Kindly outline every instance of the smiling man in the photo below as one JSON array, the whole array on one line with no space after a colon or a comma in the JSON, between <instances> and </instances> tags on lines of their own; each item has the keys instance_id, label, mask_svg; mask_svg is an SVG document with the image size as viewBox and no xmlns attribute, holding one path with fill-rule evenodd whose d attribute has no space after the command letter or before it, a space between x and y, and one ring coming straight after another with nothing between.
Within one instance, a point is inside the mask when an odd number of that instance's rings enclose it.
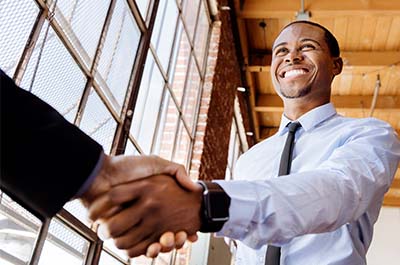
<instances>
[{"instance_id":1,"label":"smiling man","mask_svg":"<svg viewBox=\"0 0 400 265\"><path fill-rule=\"evenodd\" d=\"M385 122L372 118L358 119L342 117L330 102L331 84L335 76L341 73L342 62L337 41L328 30L317 24L305 21L295 21L283 29L274 43L271 70L272 80L277 92L284 102L284 109L279 130L276 134L253 147L239 158L234 173L235 181L200 182L202 189L182 192L177 184L166 177L149 178L138 184L117 186L111 195L91 210L94 218L101 217L101 212L109 207L132 200L141 201L108 219L103 225L119 246L127 250L130 255L140 254L150 242L145 241L151 235L160 235L166 231L184 230L191 233L200 229L205 232L218 231L218 235L237 239L236 265L264 264L267 252L267 264L302 265L361 265L366 263L366 253L372 239L373 226L378 217L384 195L390 186L400 159L400 143L393 129ZM156 194L152 191L155 183L164 183L163 191ZM283 149L293 151L289 158L280 159ZM143 205L151 204L153 211L143 215ZM286 139L294 139L294 143ZM136 221L132 223L132 215Z\"/></svg>"}]
</instances>

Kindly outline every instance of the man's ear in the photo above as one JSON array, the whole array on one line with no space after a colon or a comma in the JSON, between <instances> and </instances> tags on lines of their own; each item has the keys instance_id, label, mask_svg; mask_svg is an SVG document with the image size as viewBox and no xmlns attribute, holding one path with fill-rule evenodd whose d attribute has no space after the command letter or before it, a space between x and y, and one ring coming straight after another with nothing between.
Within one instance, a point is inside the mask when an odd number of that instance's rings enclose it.
<instances>
[{"instance_id":1,"label":"man's ear","mask_svg":"<svg viewBox=\"0 0 400 265\"><path fill-rule=\"evenodd\" d=\"M334 63L333 69L333 73L335 76L340 74L342 70L343 66L343 61L341 57L337 57L333 58L333 65Z\"/></svg>"}]
</instances>

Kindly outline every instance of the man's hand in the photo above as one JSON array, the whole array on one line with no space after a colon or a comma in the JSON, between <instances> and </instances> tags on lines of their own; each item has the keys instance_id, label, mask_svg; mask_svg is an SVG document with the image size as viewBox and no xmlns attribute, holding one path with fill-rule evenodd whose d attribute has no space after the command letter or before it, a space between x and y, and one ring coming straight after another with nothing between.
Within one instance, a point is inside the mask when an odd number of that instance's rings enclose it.
<instances>
[{"instance_id":1,"label":"man's hand","mask_svg":"<svg viewBox=\"0 0 400 265\"><path fill-rule=\"evenodd\" d=\"M87 191L82 195L81 199L86 206L89 206L95 199L115 186L125 183L155 175L163 174L175 177L184 188L191 190L195 190L198 186L191 181L189 177L187 176L185 168L181 165L161 158L153 155L147 156L111 156L105 155L102 167L99 173Z\"/></svg>"},{"instance_id":2,"label":"man's hand","mask_svg":"<svg viewBox=\"0 0 400 265\"><path fill-rule=\"evenodd\" d=\"M166 244L158 245L149 245L158 241L163 234L163 237L160 241L162 243L175 241L181 244L179 231L185 231L188 235L193 236L200 228L201 223L200 218L200 214L202 198L202 190L201 186L192 182L190 184L191 190L182 187L174 178L164 175L160 175L115 186L108 192L103 195L92 203L89 209L90 217L94 220L101 219L99 230L108 237L112 237L117 247L126 250L128 255L132 257L147 253L149 257L154 253L167 250L171 247ZM111 213L104 214L110 209L114 209L123 204L123 209L120 208ZM168 233L162 234L168 231L175 233L175 237Z\"/></svg>"},{"instance_id":3,"label":"man's hand","mask_svg":"<svg viewBox=\"0 0 400 265\"><path fill-rule=\"evenodd\" d=\"M105 155L101 170L87 191L81 196L81 200L85 206L89 208L91 204L107 192L113 187L121 184L159 174L166 174L177 179L182 186L190 190L197 190L197 185L193 183L187 175L185 168L181 165L161 158L156 156L111 156ZM166 252L170 251L174 248L181 248L187 239L193 242L197 240L197 235L195 234L188 236L185 232L181 231L175 234L168 232L162 235L159 242L149 245L147 252L148 257L156 257L159 252ZM123 209L122 205L96 203L97 207L101 208L101 218L109 217Z\"/></svg>"}]
</instances>

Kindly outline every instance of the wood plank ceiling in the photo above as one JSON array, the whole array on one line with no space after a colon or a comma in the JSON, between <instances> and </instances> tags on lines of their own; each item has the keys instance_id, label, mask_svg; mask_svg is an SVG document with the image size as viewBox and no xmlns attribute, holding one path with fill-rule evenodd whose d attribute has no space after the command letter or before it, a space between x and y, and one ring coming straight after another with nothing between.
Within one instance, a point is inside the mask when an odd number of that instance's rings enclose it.
<instances>
[{"instance_id":1,"label":"wood plank ceiling","mask_svg":"<svg viewBox=\"0 0 400 265\"><path fill-rule=\"evenodd\" d=\"M309 20L321 24L330 30L338 39L344 62L344 68L342 74L335 78L332 89L332 101L340 114L352 117L365 117L372 116L388 122L400 133L400 0L349 0L343 1L317 0L235 0L234 4L246 74L246 79L250 95L250 101L255 128L255 136L258 142L275 133L278 128L283 109L282 102L273 89L270 74L271 48L274 40L284 25L296 19L298 13L309 13ZM400 168L391 187L385 198L385 205L396 206L400 207Z\"/></svg>"}]
</instances>

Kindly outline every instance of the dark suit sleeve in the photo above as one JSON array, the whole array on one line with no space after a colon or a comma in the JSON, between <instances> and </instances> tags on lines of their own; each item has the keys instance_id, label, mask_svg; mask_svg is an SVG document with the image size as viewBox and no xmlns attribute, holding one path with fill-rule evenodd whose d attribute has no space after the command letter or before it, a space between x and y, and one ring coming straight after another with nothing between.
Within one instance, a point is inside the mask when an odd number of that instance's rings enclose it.
<instances>
[{"instance_id":1,"label":"dark suit sleeve","mask_svg":"<svg viewBox=\"0 0 400 265\"><path fill-rule=\"evenodd\" d=\"M0 69L1 125L1 170L0 187L15 200L40 217L50 217L56 214L68 200L72 198L92 172L96 165L103 151L101 146L75 126L63 118L57 111L34 95L16 86L14 82Z\"/></svg>"}]
</instances>

